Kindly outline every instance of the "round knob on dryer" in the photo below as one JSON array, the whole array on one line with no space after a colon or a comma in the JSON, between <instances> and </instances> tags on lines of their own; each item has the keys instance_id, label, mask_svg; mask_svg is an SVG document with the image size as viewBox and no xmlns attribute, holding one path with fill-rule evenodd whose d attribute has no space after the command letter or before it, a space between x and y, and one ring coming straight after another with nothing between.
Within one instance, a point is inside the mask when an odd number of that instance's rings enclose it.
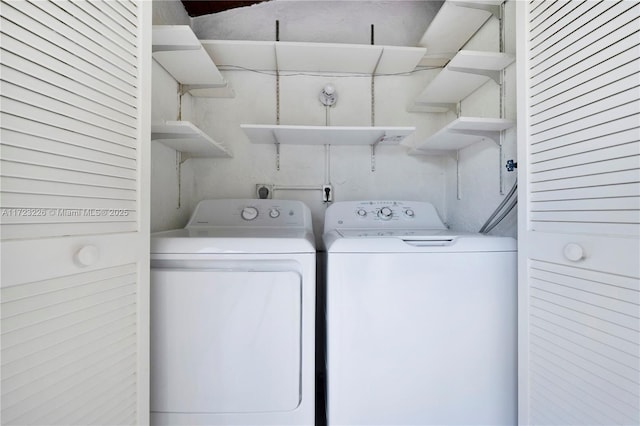
<instances>
[{"instance_id":1,"label":"round knob on dryer","mask_svg":"<svg viewBox=\"0 0 640 426\"><path fill-rule=\"evenodd\" d=\"M410 209L406 209L404 212L404 214L408 217L412 218L416 215L415 214L414 210Z\"/></svg>"},{"instance_id":2,"label":"round knob on dryer","mask_svg":"<svg viewBox=\"0 0 640 426\"><path fill-rule=\"evenodd\" d=\"M388 220L392 218L393 214L393 212L391 208L387 207L384 207L379 210L378 215L381 219L386 220Z\"/></svg>"},{"instance_id":3,"label":"round knob on dryer","mask_svg":"<svg viewBox=\"0 0 640 426\"><path fill-rule=\"evenodd\" d=\"M254 220L258 215L258 209L254 207L246 207L242 209L241 215L242 219L249 221Z\"/></svg>"},{"instance_id":4,"label":"round knob on dryer","mask_svg":"<svg viewBox=\"0 0 640 426\"><path fill-rule=\"evenodd\" d=\"M278 209L274 208L272 208L269 213L269 216L274 219L279 217L280 215L280 211Z\"/></svg>"},{"instance_id":5,"label":"round knob on dryer","mask_svg":"<svg viewBox=\"0 0 640 426\"><path fill-rule=\"evenodd\" d=\"M358 209L356 213L359 217L365 217L367 214L366 210L362 209Z\"/></svg>"}]
</instances>

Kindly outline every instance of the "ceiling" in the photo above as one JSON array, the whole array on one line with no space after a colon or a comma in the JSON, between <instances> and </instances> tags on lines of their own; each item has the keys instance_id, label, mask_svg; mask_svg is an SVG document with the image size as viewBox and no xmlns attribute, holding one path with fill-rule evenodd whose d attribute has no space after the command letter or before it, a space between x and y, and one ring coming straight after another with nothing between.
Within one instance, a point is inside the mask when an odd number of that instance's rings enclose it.
<instances>
[{"instance_id":1,"label":"ceiling","mask_svg":"<svg viewBox=\"0 0 640 426\"><path fill-rule=\"evenodd\" d=\"M248 6L270 0L182 0L185 9L190 17L195 17L224 11L230 9Z\"/></svg>"}]
</instances>

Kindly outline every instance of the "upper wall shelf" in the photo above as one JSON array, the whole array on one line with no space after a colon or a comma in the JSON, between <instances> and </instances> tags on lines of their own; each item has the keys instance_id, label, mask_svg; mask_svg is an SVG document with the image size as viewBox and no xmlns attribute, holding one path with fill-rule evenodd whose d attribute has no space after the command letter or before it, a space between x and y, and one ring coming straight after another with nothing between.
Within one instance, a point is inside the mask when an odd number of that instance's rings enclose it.
<instances>
[{"instance_id":1,"label":"upper wall shelf","mask_svg":"<svg viewBox=\"0 0 640 426\"><path fill-rule=\"evenodd\" d=\"M412 47L322 43L280 42L221 40L201 40L203 47L220 67L243 69L301 72L326 72L368 74L376 75L405 73L413 71L425 54L426 49L422 47Z\"/></svg>"},{"instance_id":2,"label":"upper wall shelf","mask_svg":"<svg viewBox=\"0 0 640 426\"><path fill-rule=\"evenodd\" d=\"M460 117L447 125L436 133L419 144L409 153L413 155L431 155L435 153L445 153L461 149L485 139L490 139L499 144L500 132L513 127L514 123L510 120L494 118Z\"/></svg>"},{"instance_id":3,"label":"upper wall shelf","mask_svg":"<svg viewBox=\"0 0 640 426\"><path fill-rule=\"evenodd\" d=\"M152 124L151 131L151 140L160 142L178 151L189 154L190 157L223 157L230 158L231 154L223 144L215 141L193 124L187 121L167 121L160 123Z\"/></svg>"},{"instance_id":4,"label":"upper wall shelf","mask_svg":"<svg viewBox=\"0 0 640 426\"><path fill-rule=\"evenodd\" d=\"M307 126L285 125L267 125L241 124L241 127L252 143L261 144L321 145L397 145L406 137L415 131L415 127L364 127L342 126Z\"/></svg>"},{"instance_id":5,"label":"upper wall shelf","mask_svg":"<svg viewBox=\"0 0 640 426\"><path fill-rule=\"evenodd\" d=\"M491 79L500 82L501 71L516 59L511 54L491 52L460 51L449 63L429 84L416 98L413 104L409 107L409 111L418 112L444 112L455 109L456 104L468 96Z\"/></svg>"},{"instance_id":6,"label":"upper wall shelf","mask_svg":"<svg viewBox=\"0 0 640 426\"><path fill-rule=\"evenodd\" d=\"M152 47L154 59L181 84L185 85L185 91L189 91L193 96L211 96L228 97L234 95L211 58L202 46L197 38L188 25L153 25Z\"/></svg>"},{"instance_id":7,"label":"upper wall shelf","mask_svg":"<svg viewBox=\"0 0 640 426\"><path fill-rule=\"evenodd\" d=\"M444 66L466 43L491 16L499 14L500 6L505 0L487 0L483 1L461 0L446 0L420 40L419 45L427 48L427 54L419 65L428 66Z\"/></svg>"}]
</instances>

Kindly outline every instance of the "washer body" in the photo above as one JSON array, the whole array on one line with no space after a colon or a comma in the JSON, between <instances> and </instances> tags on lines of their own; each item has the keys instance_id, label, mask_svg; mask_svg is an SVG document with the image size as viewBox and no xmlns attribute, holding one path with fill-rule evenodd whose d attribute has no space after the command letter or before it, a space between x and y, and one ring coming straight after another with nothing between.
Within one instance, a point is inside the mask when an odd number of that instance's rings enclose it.
<instances>
[{"instance_id":1,"label":"washer body","mask_svg":"<svg viewBox=\"0 0 640 426\"><path fill-rule=\"evenodd\" d=\"M315 260L315 250L309 209L301 202L277 200L207 200L199 203L186 228L152 234L151 246L151 423L162 425L314 425Z\"/></svg>"},{"instance_id":2,"label":"washer body","mask_svg":"<svg viewBox=\"0 0 640 426\"><path fill-rule=\"evenodd\" d=\"M337 202L326 211L324 241L327 253L327 416L329 425L512 425L517 423L517 337L516 244L515 239L449 232L430 203L392 201Z\"/></svg>"}]
</instances>

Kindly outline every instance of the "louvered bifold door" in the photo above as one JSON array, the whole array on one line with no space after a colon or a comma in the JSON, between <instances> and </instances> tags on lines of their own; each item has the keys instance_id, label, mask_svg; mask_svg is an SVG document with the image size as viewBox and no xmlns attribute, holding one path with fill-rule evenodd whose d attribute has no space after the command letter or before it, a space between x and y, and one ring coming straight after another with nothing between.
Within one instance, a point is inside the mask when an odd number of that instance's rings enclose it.
<instances>
[{"instance_id":1,"label":"louvered bifold door","mask_svg":"<svg viewBox=\"0 0 640 426\"><path fill-rule=\"evenodd\" d=\"M145 424L148 419L148 192L150 52L150 4L127 0L30 0L0 1L0 103L1 291L1 412L3 425L102 424Z\"/></svg>"},{"instance_id":2,"label":"louvered bifold door","mask_svg":"<svg viewBox=\"0 0 640 426\"><path fill-rule=\"evenodd\" d=\"M640 29L640 3L635 1L528 1L518 4L519 104L519 169L520 383L520 423L525 424L558 425L640 425Z\"/></svg>"}]
</instances>

